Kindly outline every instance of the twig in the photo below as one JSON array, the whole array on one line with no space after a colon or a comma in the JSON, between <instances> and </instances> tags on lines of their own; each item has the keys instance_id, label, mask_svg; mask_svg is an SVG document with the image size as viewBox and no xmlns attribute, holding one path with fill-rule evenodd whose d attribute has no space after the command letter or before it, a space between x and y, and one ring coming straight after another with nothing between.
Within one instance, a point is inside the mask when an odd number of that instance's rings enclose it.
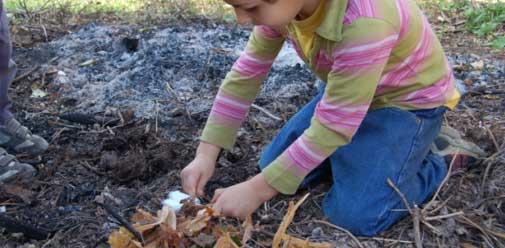
<instances>
[{"instance_id":1,"label":"twig","mask_svg":"<svg viewBox=\"0 0 505 248\"><path fill-rule=\"evenodd\" d=\"M488 134L493 142L494 145L496 149L496 151L499 151L500 150L500 146L497 141L494 134L493 133L487 125L483 124L485 128L488 133Z\"/></svg>"},{"instance_id":2,"label":"twig","mask_svg":"<svg viewBox=\"0 0 505 248\"><path fill-rule=\"evenodd\" d=\"M47 43L49 39L48 38L48 34L46 29L44 25L42 24L40 24L43 30L44 35L45 39L45 40Z\"/></svg>"},{"instance_id":3,"label":"twig","mask_svg":"<svg viewBox=\"0 0 505 248\"><path fill-rule=\"evenodd\" d=\"M414 229L415 237L415 242L416 248L422 248L421 238L420 229L420 214L421 212L417 205L418 204L414 204L414 208L413 213L414 211L413 220Z\"/></svg>"},{"instance_id":4,"label":"twig","mask_svg":"<svg viewBox=\"0 0 505 248\"><path fill-rule=\"evenodd\" d=\"M413 224L415 235L415 240L416 248L422 248L422 246L420 234L420 218L421 212L417 205L418 204L414 204L413 210L412 207L411 209L406 198L404 195L390 179L388 177L387 182L389 186L393 188L399 196L403 202L413 219Z\"/></svg>"},{"instance_id":5,"label":"twig","mask_svg":"<svg viewBox=\"0 0 505 248\"><path fill-rule=\"evenodd\" d=\"M170 83L170 82L167 81L166 83L166 87L167 91L171 93L175 98L178 103L182 105L183 105L183 107L189 120L192 122L194 122L193 117L192 119L191 114L186 105L173 88Z\"/></svg>"},{"instance_id":6,"label":"twig","mask_svg":"<svg viewBox=\"0 0 505 248\"><path fill-rule=\"evenodd\" d=\"M454 195L451 195L446 199L434 209L429 212L430 214L434 214L435 213L443 207L450 201L448 200L451 200Z\"/></svg>"},{"instance_id":7,"label":"twig","mask_svg":"<svg viewBox=\"0 0 505 248\"><path fill-rule=\"evenodd\" d=\"M411 241L395 239L383 238L374 237L368 238L369 237L359 238L361 239L365 239L377 241L382 242L389 242L405 244L413 244L413 242Z\"/></svg>"},{"instance_id":8,"label":"twig","mask_svg":"<svg viewBox=\"0 0 505 248\"><path fill-rule=\"evenodd\" d=\"M336 229L345 233L353 240L355 241L358 246L358 247L363 248L363 246L359 240L359 239L354 236L351 232L343 228L330 223L325 221L319 220L314 220L315 223L318 223L323 224Z\"/></svg>"},{"instance_id":9,"label":"twig","mask_svg":"<svg viewBox=\"0 0 505 248\"><path fill-rule=\"evenodd\" d=\"M449 214L436 216L430 217L425 217L424 220L428 221L444 219L453 217L461 215L464 215L464 213L463 211L459 211L454 213Z\"/></svg>"},{"instance_id":10,"label":"twig","mask_svg":"<svg viewBox=\"0 0 505 248\"><path fill-rule=\"evenodd\" d=\"M271 118L278 121L282 121L282 118L279 117L271 113L267 110L266 109L255 104L252 104L251 107L258 110L262 112Z\"/></svg>"},{"instance_id":11,"label":"twig","mask_svg":"<svg viewBox=\"0 0 505 248\"><path fill-rule=\"evenodd\" d=\"M428 222L424 220L424 216L421 215L420 218L420 222L424 224L427 227L435 234L438 236L442 235L442 232L438 229L432 225Z\"/></svg>"},{"instance_id":12,"label":"twig","mask_svg":"<svg viewBox=\"0 0 505 248\"><path fill-rule=\"evenodd\" d=\"M86 161L82 161L80 164L87 169L96 174L100 176L106 176L106 174L93 167Z\"/></svg>"},{"instance_id":13,"label":"twig","mask_svg":"<svg viewBox=\"0 0 505 248\"><path fill-rule=\"evenodd\" d=\"M34 72L39 69L40 65L37 65L31 68L31 69L19 76L15 78L12 82L12 84L13 84L27 77Z\"/></svg>"},{"instance_id":14,"label":"twig","mask_svg":"<svg viewBox=\"0 0 505 248\"><path fill-rule=\"evenodd\" d=\"M476 228L483 234L485 238L491 240L491 238L486 230L479 225L474 222L466 217L464 216L458 216L458 218L455 218L461 222L468 224Z\"/></svg>"},{"instance_id":15,"label":"twig","mask_svg":"<svg viewBox=\"0 0 505 248\"><path fill-rule=\"evenodd\" d=\"M430 201L426 204L422 211L423 213L423 214L433 205L435 200L438 196L442 188L448 180L450 178L453 165L457 156L453 156L453 157L449 166L448 172L442 182L437 189L434 195ZM460 149L457 149L455 153L455 154L459 154Z\"/></svg>"},{"instance_id":16,"label":"twig","mask_svg":"<svg viewBox=\"0 0 505 248\"><path fill-rule=\"evenodd\" d=\"M414 213L412 209L410 207L407 200L404 195L396 186L388 177L387 182L389 185L389 186L393 188L402 200L408 211L412 216Z\"/></svg>"},{"instance_id":17,"label":"twig","mask_svg":"<svg viewBox=\"0 0 505 248\"><path fill-rule=\"evenodd\" d=\"M96 201L96 203L102 207L125 227L129 231L134 235L136 239L140 241L143 245L145 242L142 234L135 229L130 222L129 222L123 217L110 205L106 203L104 198L104 202L102 202Z\"/></svg>"},{"instance_id":18,"label":"twig","mask_svg":"<svg viewBox=\"0 0 505 248\"><path fill-rule=\"evenodd\" d=\"M482 182L481 184L479 193L483 196L485 191L484 188L486 184L487 178L489 174L489 172L493 164L495 158L503 152L504 150L499 149L498 151L489 157L484 160L483 164L487 164L486 168L484 171Z\"/></svg>"},{"instance_id":19,"label":"twig","mask_svg":"<svg viewBox=\"0 0 505 248\"><path fill-rule=\"evenodd\" d=\"M49 144L53 144L61 135L63 132L69 130L68 128L64 127L62 128L53 134L53 136L52 136L50 141Z\"/></svg>"}]
</instances>

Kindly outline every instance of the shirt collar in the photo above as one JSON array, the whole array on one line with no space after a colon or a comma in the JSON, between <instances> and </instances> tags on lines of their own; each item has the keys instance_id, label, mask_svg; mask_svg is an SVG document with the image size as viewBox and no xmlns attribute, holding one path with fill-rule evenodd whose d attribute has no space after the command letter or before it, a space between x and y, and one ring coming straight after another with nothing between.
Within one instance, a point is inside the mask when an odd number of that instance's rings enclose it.
<instances>
[{"instance_id":1,"label":"shirt collar","mask_svg":"<svg viewBox=\"0 0 505 248\"><path fill-rule=\"evenodd\" d=\"M322 0L325 1L329 1L325 17L323 21L320 26L316 29L316 33L322 37L326 39L331 40L337 42L342 39L342 30L344 18L348 2L348 0Z\"/></svg>"}]
</instances>

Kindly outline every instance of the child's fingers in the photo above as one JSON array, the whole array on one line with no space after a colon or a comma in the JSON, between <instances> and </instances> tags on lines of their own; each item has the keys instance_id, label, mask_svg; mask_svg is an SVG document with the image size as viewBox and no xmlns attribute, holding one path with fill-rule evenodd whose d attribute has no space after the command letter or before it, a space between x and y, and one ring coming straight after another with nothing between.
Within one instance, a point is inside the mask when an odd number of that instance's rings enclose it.
<instances>
[{"instance_id":1,"label":"child's fingers","mask_svg":"<svg viewBox=\"0 0 505 248\"><path fill-rule=\"evenodd\" d=\"M204 193L205 186L208 180L208 178L204 176L202 176L198 182L198 184L196 188L197 192L197 194L201 197L205 196L205 191Z\"/></svg>"},{"instance_id":2,"label":"child's fingers","mask_svg":"<svg viewBox=\"0 0 505 248\"><path fill-rule=\"evenodd\" d=\"M211 201L212 203L216 203L216 202L220 196L224 191L224 189L220 188L221 189L216 189L213 197Z\"/></svg>"},{"instance_id":3,"label":"child's fingers","mask_svg":"<svg viewBox=\"0 0 505 248\"><path fill-rule=\"evenodd\" d=\"M193 174L191 175L184 176L182 182L183 190L188 194L194 197L196 194L196 190L199 176Z\"/></svg>"}]
</instances>

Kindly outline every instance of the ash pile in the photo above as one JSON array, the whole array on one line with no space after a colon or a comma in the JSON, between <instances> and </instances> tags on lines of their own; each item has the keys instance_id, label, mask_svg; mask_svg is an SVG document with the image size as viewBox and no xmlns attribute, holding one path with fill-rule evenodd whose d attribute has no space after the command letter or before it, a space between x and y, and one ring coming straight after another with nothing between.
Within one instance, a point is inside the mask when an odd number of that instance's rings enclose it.
<instances>
[{"instance_id":1,"label":"ash pile","mask_svg":"<svg viewBox=\"0 0 505 248\"><path fill-rule=\"evenodd\" d=\"M44 44L30 51L39 55L44 70L55 70L56 74L51 87L64 104L70 102L73 110L92 114L109 112L119 109L133 109L136 118L159 119L161 127L170 127L173 117L182 113L204 121L212 105L213 99L222 80L244 48L250 31L239 27L210 24L198 24L184 27L180 26L153 30L136 30L123 26L105 26L90 24L84 28L59 40ZM303 64L290 44L286 44L273 67L269 76L256 100L256 104L270 110L282 112L284 110L295 111L299 108L297 101L304 102L317 93L316 79ZM276 124L266 115L260 114L257 119L267 126Z\"/></svg>"}]
</instances>

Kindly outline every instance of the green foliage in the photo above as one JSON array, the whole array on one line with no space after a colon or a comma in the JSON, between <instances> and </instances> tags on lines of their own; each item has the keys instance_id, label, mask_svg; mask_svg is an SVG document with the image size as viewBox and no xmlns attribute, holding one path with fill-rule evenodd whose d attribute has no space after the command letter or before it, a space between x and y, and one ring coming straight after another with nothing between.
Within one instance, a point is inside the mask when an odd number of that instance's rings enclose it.
<instances>
[{"instance_id":1,"label":"green foliage","mask_svg":"<svg viewBox=\"0 0 505 248\"><path fill-rule=\"evenodd\" d=\"M505 22L505 3L498 2L479 6L474 6L470 4L465 9L464 15L467 17L468 21L466 25L467 28L479 37L487 37L491 35L496 31L503 29Z\"/></svg>"},{"instance_id":2,"label":"green foliage","mask_svg":"<svg viewBox=\"0 0 505 248\"><path fill-rule=\"evenodd\" d=\"M151 18L175 17L201 15L216 18L221 18L230 11L225 8L222 0L7 0L4 4L8 12L19 13L59 12L63 12L70 15L111 13L121 17L132 18L138 15Z\"/></svg>"},{"instance_id":3,"label":"green foliage","mask_svg":"<svg viewBox=\"0 0 505 248\"><path fill-rule=\"evenodd\" d=\"M489 44L492 48L501 49L504 47L505 17L505 3L503 0L493 1L451 0L436 0L436 5L438 6L439 10L452 16L456 16L460 19L466 19L465 27L468 31L476 35L477 37L492 40Z\"/></svg>"},{"instance_id":4,"label":"green foliage","mask_svg":"<svg viewBox=\"0 0 505 248\"><path fill-rule=\"evenodd\" d=\"M492 47L499 50L505 48L505 36L499 36L491 42L488 44Z\"/></svg>"}]
</instances>

